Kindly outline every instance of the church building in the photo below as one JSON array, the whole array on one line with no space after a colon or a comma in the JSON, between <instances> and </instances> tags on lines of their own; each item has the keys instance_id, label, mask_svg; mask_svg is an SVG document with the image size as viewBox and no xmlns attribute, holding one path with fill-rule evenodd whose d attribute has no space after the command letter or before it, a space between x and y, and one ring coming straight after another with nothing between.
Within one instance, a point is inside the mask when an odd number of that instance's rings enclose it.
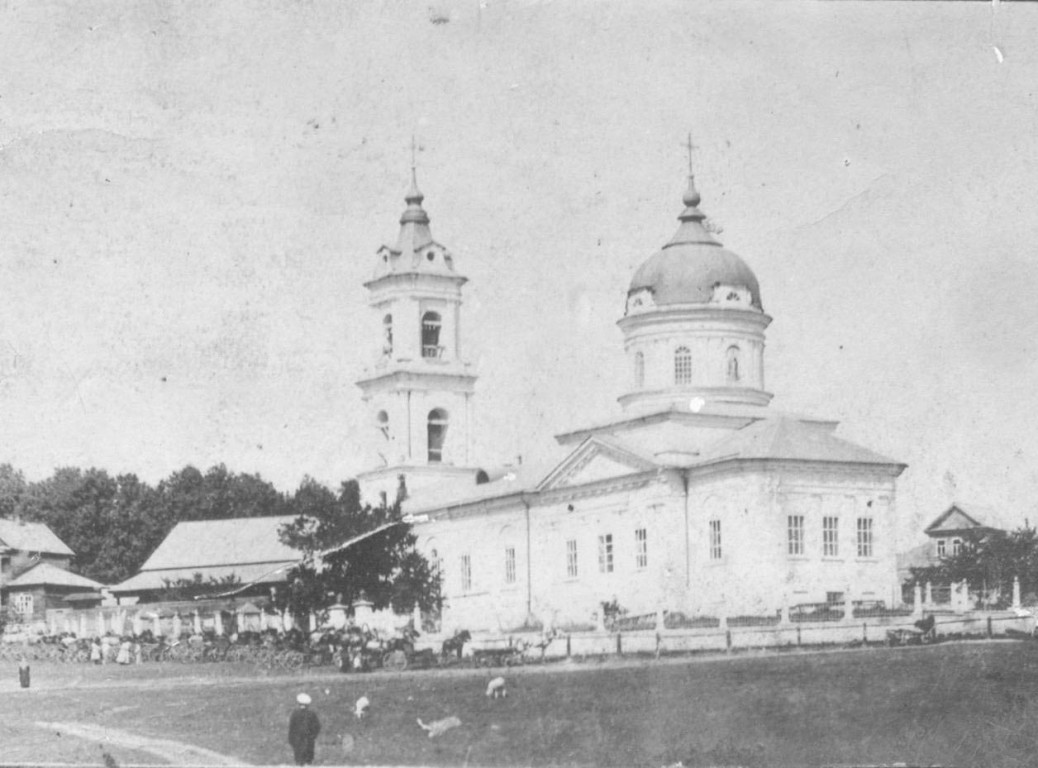
<instances>
[{"instance_id":1,"label":"church building","mask_svg":"<svg viewBox=\"0 0 1038 768\"><path fill-rule=\"evenodd\" d=\"M463 355L462 277L452 254L433 239L421 194L412 178L396 244L379 249L375 277L365 284L382 330L374 366L359 383L379 448L379 465L359 477L367 498L393 498L403 475L408 494L403 511L413 516L421 550L440 568L445 599L443 627L505 631L536 622L550 627L586 623L612 600L635 615L665 610L695 616L773 615L785 605L851 601L899 602L895 552L896 481L905 465L837 437L835 421L776 412L765 384L765 336L771 318L764 312L760 285L746 261L720 244L706 227L691 175L674 237L634 272L619 322L629 374L616 384L620 415L556 435L563 458L549 466L482 467L471 451L476 374Z\"/></svg>"}]
</instances>

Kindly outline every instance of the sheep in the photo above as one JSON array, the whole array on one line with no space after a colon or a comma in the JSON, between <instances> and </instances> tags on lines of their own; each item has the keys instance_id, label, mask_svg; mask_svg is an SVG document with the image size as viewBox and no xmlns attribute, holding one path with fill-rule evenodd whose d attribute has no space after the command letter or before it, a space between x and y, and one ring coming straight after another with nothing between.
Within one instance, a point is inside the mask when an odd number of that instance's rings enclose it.
<instances>
[{"instance_id":1,"label":"sheep","mask_svg":"<svg viewBox=\"0 0 1038 768\"><path fill-rule=\"evenodd\" d=\"M488 684L486 691L486 696L493 699L507 697L507 693L506 682L504 678L499 676L491 680Z\"/></svg>"},{"instance_id":2,"label":"sheep","mask_svg":"<svg viewBox=\"0 0 1038 768\"><path fill-rule=\"evenodd\" d=\"M370 701L367 696L362 696L356 701L354 714L357 719L362 719L367 715L370 705Z\"/></svg>"},{"instance_id":3,"label":"sheep","mask_svg":"<svg viewBox=\"0 0 1038 768\"><path fill-rule=\"evenodd\" d=\"M441 735L451 729L460 726L461 722L459 718L455 716L451 716L440 720L434 721L427 725L422 722L421 719L417 719L417 723L421 728L429 733L429 738L433 738Z\"/></svg>"}]
</instances>

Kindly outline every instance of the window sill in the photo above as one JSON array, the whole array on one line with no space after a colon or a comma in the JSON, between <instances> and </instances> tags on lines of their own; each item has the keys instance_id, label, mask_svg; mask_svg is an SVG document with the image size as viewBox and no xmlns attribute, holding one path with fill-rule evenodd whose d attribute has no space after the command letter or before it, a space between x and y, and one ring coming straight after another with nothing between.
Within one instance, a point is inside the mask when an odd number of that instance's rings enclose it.
<instances>
[{"instance_id":1,"label":"window sill","mask_svg":"<svg viewBox=\"0 0 1038 768\"><path fill-rule=\"evenodd\" d=\"M810 562L810 557L805 555L787 555L787 560L797 562Z\"/></svg>"},{"instance_id":2,"label":"window sill","mask_svg":"<svg viewBox=\"0 0 1038 768\"><path fill-rule=\"evenodd\" d=\"M831 556L823 556L822 559L823 562L840 563L845 562L845 559L841 557Z\"/></svg>"},{"instance_id":3,"label":"window sill","mask_svg":"<svg viewBox=\"0 0 1038 768\"><path fill-rule=\"evenodd\" d=\"M874 563L878 563L880 558L874 557L859 557L855 559L857 562Z\"/></svg>"}]
</instances>

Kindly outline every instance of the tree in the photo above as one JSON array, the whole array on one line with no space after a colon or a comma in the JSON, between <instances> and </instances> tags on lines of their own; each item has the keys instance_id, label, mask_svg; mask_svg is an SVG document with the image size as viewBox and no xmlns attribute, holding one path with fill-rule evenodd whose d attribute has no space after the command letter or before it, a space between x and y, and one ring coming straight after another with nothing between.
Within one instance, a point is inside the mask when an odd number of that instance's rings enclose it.
<instances>
[{"instance_id":1,"label":"tree","mask_svg":"<svg viewBox=\"0 0 1038 768\"><path fill-rule=\"evenodd\" d=\"M999 605L1008 605L1011 598L1014 578L1020 578L1021 594L1038 594L1038 535L1033 527L1024 527L1012 532L992 531L966 533L959 551L933 566L912 569L908 585L931 583L956 583L966 580L973 589L981 589L989 593L997 592Z\"/></svg>"},{"instance_id":2,"label":"tree","mask_svg":"<svg viewBox=\"0 0 1038 768\"><path fill-rule=\"evenodd\" d=\"M341 598L348 605L364 594L379 609L391 607L400 614L411 610L417 604L424 611L438 609L440 602L439 579L432 566L415 547L416 539L409 524L402 521L399 502L374 506L362 504L357 481L343 482L337 496L316 481L306 477L294 495L292 505L298 516L280 530L281 541L305 554L303 562L289 574L290 586L285 595L279 595L279 602L298 616L321 610ZM363 534L375 531L384 526L390 526L351 546L322 556L318 555Z\"/></svg>"}]
</instances>

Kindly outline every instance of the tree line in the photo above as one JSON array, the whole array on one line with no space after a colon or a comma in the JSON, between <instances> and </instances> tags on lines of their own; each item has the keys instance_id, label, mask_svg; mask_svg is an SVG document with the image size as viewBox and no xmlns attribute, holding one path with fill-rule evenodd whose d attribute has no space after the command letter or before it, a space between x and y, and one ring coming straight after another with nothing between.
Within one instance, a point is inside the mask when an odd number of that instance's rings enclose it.
<instances>
[{"instance_id":1,"label":"tree line","mask_svg":"<svg viewBox=\"0 0 1038 768\"><path fill-rule=\"evenodd\" d=\"M258 475L230 472L222 463L203 472L189 465L152 486L132 474L112 475L102 469L59 468L47 479L29 482L21 471L7 463L0 465L0 517L45 523L73 550L72 571L105 584L117 584L136 573L178 522L276 516L297 517L281 531L281 539L307 556L277 600L299 612L322 607L339 598L350 602L362 592L379 608L391 605L405 612L417 603L427 611L438 603L438 581L429 563L417 552L411 526L400 522L400 502L407 491L402 487L395 504L363 505L356 481L344 481L336 492L309 477L292 493L283 493ZM313 555L392 522L397 523L355 547L316 560Z\"/></svg>"}]
</instances>

